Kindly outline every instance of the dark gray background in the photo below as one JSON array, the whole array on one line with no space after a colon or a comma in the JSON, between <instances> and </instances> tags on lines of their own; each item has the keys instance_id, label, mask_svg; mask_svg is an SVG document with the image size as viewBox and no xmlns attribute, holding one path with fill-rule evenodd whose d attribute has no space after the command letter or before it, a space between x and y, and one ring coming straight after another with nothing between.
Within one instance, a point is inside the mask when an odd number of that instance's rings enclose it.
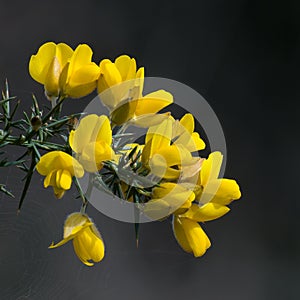
<instances>
[{"instance_id":1,"label":"dark gray background","mask_svg":"<svg viewBox=\"0 0 300 300\"><path fill-rule=\"evenodd\" d=\"M88 43L93 49L96 63L105 57L114 58L123 53L136 57L139 65L146 66L146 76L160 76L183 82L198 91L213 107L223 127L228 147L226 177L238 179L242 190L243 198L232 205L232 211L223 219L207 223L205 229L212 241L212 247L203 258L196 259L182 251L173 237L170 224L166 221L141 225L140 249L135 248L133 225L119 222L102 215L91 206L88 211L102 233L106 243L106 256L104 261L92 268L84 267L74 254L71 243L55 250L46 249L51 241L60 241L64 216L78 209L80 200L74 200L75 190L70 191L62 200L54 200L51 189L43 190L41 177L36 173L20 216L15 216L22 187L20 181L23 174L15 169L0 169L1 181L14 191L16 200L0 195L0 299L184 299L299 299L299 250L297 220L298 200L299 134L296 128L299 110L300 5L297 0L275 1L268 0L152 1L26 1L0 0L0 80L9 79L12 93L21 99L23 108L29 108L31 91L42 99L42 87L33 81L27 73L28 58L46 41L65 42L74 47L80 43ZM88 100L70 100L68 110L73 112L83 110ZM9 149L12 156L16 155L14 149Z\"/></svg>"}]
</instances>

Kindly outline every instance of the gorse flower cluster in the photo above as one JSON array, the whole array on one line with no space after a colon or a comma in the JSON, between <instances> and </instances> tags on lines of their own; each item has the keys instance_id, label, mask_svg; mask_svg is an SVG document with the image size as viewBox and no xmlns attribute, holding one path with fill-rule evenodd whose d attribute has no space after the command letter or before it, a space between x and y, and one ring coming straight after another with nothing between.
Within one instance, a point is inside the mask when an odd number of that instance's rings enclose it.
<instances>
[{"instance_id":1,"label":"gorse flower cluster","mask_svg":"<svg viewBox=\"0 0 300 300\"><path fill-rule=\"evenodd\" d=\"M85 212L93 189L98 189L111 195L111 201L126 201L131 202L136 213L135 228L137 241L139 236L139 216L143 215L150 220L170 220L175 238L183 250L197 257L202 256L211 245L209 238L201 227L201 223L217 219L229 212L229 203L242 197L236 180L219 178L223 155L219 152L213 152L205 159L198 154L206 148L206 143L195 130L195 121L192 114L187 113L178 120L173 117L170 112L159 112L176 101L171 93L162 89L144 94L144 67L138 68L135 59L123 54L114 60L104 59L98 64L92 61L92 50L87 44L79 45L75 50L63 43L48 42L41 46L35 55L31 56L29 63L29 72L32 78L44 86L45 96L52 103L48 111L42 111L34 96L30 115L25 114L25 119L13 120L16 108L12 111L9 106L14 100L9 94L7 85L1 103L4 113L0 119L4 125L0 133L0 146L15 145L26 147L26 153L16 161L10 162L5 159L1 162L2 166L15 165L27 173L19 208L20 210L34 170L44 177L44 188L52 187L56 198L61 199L73 185L77 188L82 204L80 211L70 214L65 220L63 238L58 244L52 243L49 248L56 248L72 240L75 253L84 264L91 266L105 257L105 247L101 235L93 222ZM88 95L96 89L101 102L108 110L108 115L86 114L80 113L62 117L62 108L66 98L80 98ZM127 129L135 126L145 128L146 132L142 143L130 139L131 134ZM79 180L88 175L88 190L84 193ZM64 138L60 145L56 137ZM2 184L1 190L10 194ZM18 130L22 133L12 134L13 130ZM29 155L31 160L25 159Z\"/></svg>"}]
</instances>

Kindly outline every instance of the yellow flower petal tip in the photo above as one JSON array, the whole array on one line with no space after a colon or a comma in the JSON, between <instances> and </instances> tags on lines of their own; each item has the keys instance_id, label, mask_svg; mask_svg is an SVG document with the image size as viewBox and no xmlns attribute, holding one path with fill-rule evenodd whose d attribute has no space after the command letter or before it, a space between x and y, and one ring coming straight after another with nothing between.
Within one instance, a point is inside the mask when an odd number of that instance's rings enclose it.
<instances>
[{"instance_id":1,"label":"yellow flower petal tip","mask_svg":"<svg viewBox=\"0 0 300 300\"><path fill-rule=\"evenodd\" d=\"M49 248L51 249L56 248L66 243L72 239L74 250L81 262L88 266L93 266L95 262L99 262L104 259L105 253L105 248L104 243L101 236L99 232L90 218L85 214L80 213L79 211L68 216L65 222L64 227L64 239L56 244L52 242Z\"/></svg>"}]
</instances>

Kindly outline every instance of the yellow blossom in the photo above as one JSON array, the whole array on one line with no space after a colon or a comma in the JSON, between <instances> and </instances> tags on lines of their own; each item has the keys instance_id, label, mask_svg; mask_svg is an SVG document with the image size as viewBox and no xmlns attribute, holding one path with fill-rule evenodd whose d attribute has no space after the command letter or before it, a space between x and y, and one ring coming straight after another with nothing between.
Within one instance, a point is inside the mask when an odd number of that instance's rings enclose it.
<instances>
[{"instance_id":1,"label":"yellow blossom","mask_svg":"<svg viewBox=\"0 0 300 300\"><path fill-rule=\"evenodd\" d=\"M214 152L209 155L208 159L203 161L201 166L200 175L198 174L198 179L197 184L194 190L196 196L194 200L198 203L193 203L188 210L183 213L178 215L174 215L173 220L173 231L176 238L181 247L186 251L193 254L197 257L203 255L210 246L210 242L204 231L202 229L198 222L204 222L214 220L220 218L231 210L226 205L230 204L233 200L237 200L242 196L238 185L235 180L221 178L221 179L218 178L222 162L222 154L219 152Z\"/></svg>"},{"instance_id":2,"label":"yellow blossom","mask_svg":"<svg viewBox=\"0 0 300 300\"><path fill-rule=\"evenodd\" d=\"M79 161L83 166L86 171L91 172L95 172L101 169L103 165L102 162L108 160L112 159L114 157L114 153L111 147L112 139L112 133L110 125L109 120L105 115L98 116L94 114L83 117L77 129L71 131L69 138L69 143L71 147L76 154Z\"/></svg>"},{"instance_id":3,"label":"yellow blossom","mask_svg":"<svg viewBox=\"0 0 300 300\"><path fill-rule=\"evenodd\" d=\"M52 186L54 191L55 196L59 199L63 196L66 190L70 189L72 182L72 177L74 176L80 178L84 175L84 171L82 167L78 161L68 154L64 152L60 151L52 151L42 156L40 160L36 166L37 171L42 175L47 177L44 180L44 187Z\"/></svg>"},{"instance_id":4,"label":"yellow blossom","mask_svg":"<svg viewBox=\"0 0 300 300\"><path fill-rule=\"evenodd\" d=\"M149 128L146 136L145 145L142 155L142 160L145 166L149 168L154 175L171 180L178 179L180 175L184 175L183 172L186 169L191 167L199 162L199 157L192 157L191 152L198 150L202 150L205 146L205 144L198 134L194 133L194 118L189 114L183 117L179 122L175 122L173 118L170 117L162 122L158 125Z\"/></svg>"},{"instance_id":5,"label":"yellow blossom","mask_svg":"<svg viewBox=\"0 0 300 300\"><path fill-rule=\"evenodd\" d=\"M147 127L159 123L170 114L157 115L156 113L173 102L173 97L170 93L163 90L156 91L143 96L144 74L144 68L140 68L137 70L135 59L126 55L122 55L115 59L114 63L107 59L102 60L100 63L100 76L98 80L98 93L100 94L100 98L104 105L110 110L112 123L115 125L120 125L128 121L138 126Z\"/></svg>"},{"instance_id":6,"label":"yellow blossom","mask_svg":"<svg viewBox=\"0 0 300 300\"><path fill-rule=\"evenodd\" d=\"M86 95L92 92L96 87L96 82L100 73L100 69L95 63L91 62L92 51L88 45L83 44L78 46L74 51L67 45L63 43L56 44L52 42L47 42L40 47L36 55L31 56L29 64L29 72L33 79L44 85L46 95L50 100L58 98L59 96L64 97L78 98Z\"/></svg>"},{"instance_id":7,"label":"yellow blossom","mask_svg":"<svg viewBox=\"0 0 300 300\"><path fill-rule=\"evenodd\" d=\"M85 265L89 266L93 266L95 262L100 262L104 257L105 252L105 248L104 243L101 236L99 232L90 218L85 214L77 212L68 216L66 220L64 225L64 229L63 240L55 244L53 242L49 248L56 248L66 243L71 240L73 241L73 245L75 252L78 257Z\"/></svg>"},{"instance_id":8,"label":"yellow blossom","mask_svg":"<svg viewBox=\"0 0 300 300\"><path fill-rule=\"evenodd\" d=\"M108 107L110 111L114 110L122 100L123 100L128 96L128 92L132 89L138 90L139 97L143 88L144 78L144 68L142 67L137 70L136 62L134 58L131 58L127 55L122 55L118 57L113 62L108 59L104 59L99 63L100 69L100 75L98 81L98 93L102 95L101 99L104 105ZM102 94L105 90L107 93ZM115 87L112 89L110 88Z\"/></svg>"}]
</instances>

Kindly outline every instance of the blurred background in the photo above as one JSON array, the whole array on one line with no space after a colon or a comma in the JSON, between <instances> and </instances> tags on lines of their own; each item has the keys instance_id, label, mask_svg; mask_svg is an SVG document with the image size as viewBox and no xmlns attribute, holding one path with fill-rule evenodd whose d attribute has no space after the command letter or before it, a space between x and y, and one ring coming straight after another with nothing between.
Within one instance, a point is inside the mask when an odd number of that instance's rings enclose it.
<instances>
[{"instance_id":1,"label":"blurred background","mask_svg":"<svg viewBox=\"0 0 300 300\"><path fill-rule=\"evenodd\" d=\"M47 250L50 243L61 239L63 224L66 215L78 209L80 201L75 199L75 188L61 200L54 199L51 189L44 190L41 176L35 175L20 215L16 215L18 202L22 189L21 179L24 174L14 168L0 169L0 181L15 193L15 199L0 194L0 299L120 299L185 299L228 300L299 299L299 240L298 203L299 134L297 124L299 112L300 83L300 2L295 0L277 1L266 0L132 1L103 1L99 0L73 1L28 1L0 0L0 83L3 88L6 77L9 81L11 93L22 100L22 108L29 109L32 91L43 102L43 87L31 79L28 73L28 60L45 41L64 42L75 48L80 43L88 43L94 51L94 61L98 63L103 57L112 59L124 53L136 58L139 66L146 66L146 76L166 77L184 83L197 91L207 100L220 120L225 134L228 151L225 177L236 178L241 187L243 198L233 203L231 212L220 220L209 222L204 227L213 244L204 257L196 259L182 250L177 244L168 221L142 224L140 234L140 246L136 249L133 225L113 220L103 215L91 206L87 209L104 237L106 244L106 258L92 268L85 267L74 254L71 242L56 250ZM86 100L70 100L68 111L73 112L82 111L91 97ZM15 156L14 149L10 149L11 158Z\"/></svg>"}]
</instances>

